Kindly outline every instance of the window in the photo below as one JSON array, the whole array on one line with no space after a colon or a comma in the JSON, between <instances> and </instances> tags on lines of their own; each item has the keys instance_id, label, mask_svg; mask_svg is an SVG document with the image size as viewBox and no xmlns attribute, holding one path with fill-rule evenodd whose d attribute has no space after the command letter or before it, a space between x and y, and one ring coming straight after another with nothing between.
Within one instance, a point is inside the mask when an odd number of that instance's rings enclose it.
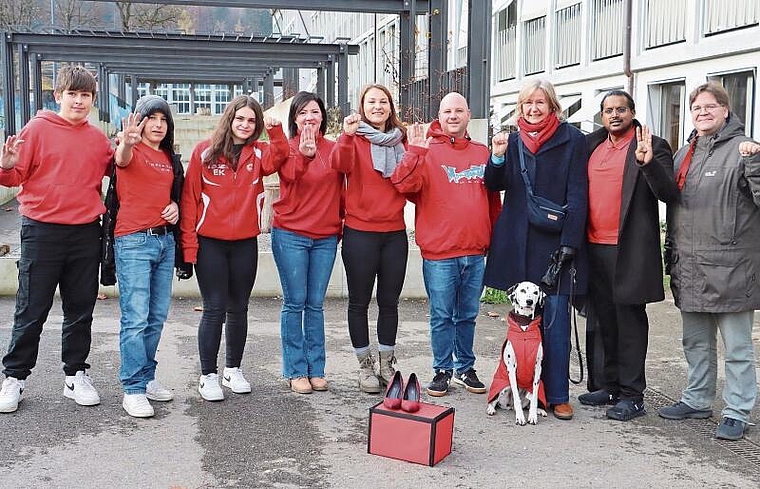
<instances>
[{"instance_id":1,"label":"window","mask_svg":"<svg viewBox=\"0 0 760 489\"><path fill-rule=\"evenodd\" d=\"M709 76L708 79L719 83L725 88L728 93L730 102L730 112L741 120L745 126L745 134L751 137L753 128L754 92L753 88L754 86L755 75L754 71L743 71L723 75Z\"/></svg>"},{"instance_id":2,"label":"window","mask_svg":"<svg viewBox=\"0 0 760 489\"><path fill-rule=\"evenodd\" d=\"M494 71L497 81L502 81L516 78L516 66L517 50L516 46L517 16L516 12L517 2L513 1L508 7L498 12L496 21L495 40L493 44L495 46L494 53Z\"/></svg>"},{"instance_id":3,"label":"window","mask_svg":"<svg viewBox=\"0 0 760 489\"><path fill-rule=\"evenodd\" d=\"M212 113L217 115L222 114L227 105L231 99L229 87L224 85L215 85L213 91L214 100Z\"/></svg>"},{"instance_id":4,"label":"window","mask_svg":"<svg viewBox=\"0 0 760 489\"><path fill-rule=\"evenodd\" d=\"M207 84L198 84L194 86L194 102L196 113L203 113L207 111L210 115L211 111L211 85Z\"/></svg>"},{"instance_id":5,"label":"window","mask_svg":"<svg viewBox=\"0 0 760 489\"><path fill-rule=\"evenodd\" d=\"M189 114L191 109L190 104L190 84L175 84L171 86L171 98L170 102L176 105L178 114Z\"/></svg>"},{"instance_id":6,"label":"window","mask_svg":"<svg viewBox=\"0 0 760 489\"><path fill-rule=\"evenodd\" d=\"M599 60L620 55L622 54L623 46L623 39L625 30L624 25L624 4L623 0L593 0L592 22L594 37L592 56L593 60Z\"/></svg>"},{"instance_id":7,"label":"window","mask_svg":"<svg viewBox=\"0 0 760 489\"><path fill-rule=\"evenodd\" d=\"M758 0L705 0L704 7L704 32L706 36L736 29L757 25L760 18L760 6Z\"/></svg>"},{"instance_id":8,"label":"window","mask_svg":"<svg viewBox=\"0 0 760 489\"><path fill-rule=\"evenodd\" d=\"M650 86L649 107L649 114L651 114L654 133L667 140L674 152L683 145L685 140L684 131L684 122L683 118L685 102L685 85L683 81L671 82Z\"/></svg>"},{"instance_id":9,"label":"window","mask_svg":"<svg viewBox=\"0 0 760 489\"><path fill-rule=\"evenodd\" d=\"M545 52L546 34L545 29L546 17L544 16L524 22L524 43L523 47L524 59L523 58L525 76L545 71Z\"/></svg>"},{"instance_id":10,"label":"window","mask_svg":"<svg viewBox=\"0 0 760 489\"><path fill-rule=\"evenodd\" d=\"M555 67L560 68L580 64L581 58L581 3L575 4L556 11L555 16L556 33L555 42Z\"/></svg>"},{"instance_id":11,"label":"window","mask_svg":"<svg viewBox=\"0 0 760 489\"><path fill-rule=\"evenodd\" d=\"M646 49L685 41L685 25L686 17L684 13L689 7L687 0L647 0L646 6L645 23L646 32L644 40Z\"/></svg>"}]
</instances>

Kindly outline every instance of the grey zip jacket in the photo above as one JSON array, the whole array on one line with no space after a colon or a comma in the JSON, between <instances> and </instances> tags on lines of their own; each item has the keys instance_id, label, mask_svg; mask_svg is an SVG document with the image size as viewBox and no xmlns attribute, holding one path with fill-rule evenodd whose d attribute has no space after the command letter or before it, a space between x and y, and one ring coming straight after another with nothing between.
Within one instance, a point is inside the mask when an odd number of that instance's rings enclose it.
<instances>
[{"instance_id":1,"label":"grey zip jacket","mask_svg":"<svg viewBox=\"0 0 760 489\"><path fill-rule=\"evenodd\" d=\"M685 312L739 312L760 309L760 181L760 153L748 158L739 155L738 144L751 139L744 135L744 126L732 113L723 128L716 134L699 138L680 197L676 202L667 206L666 270L671 276L671 286L676 306ZM676 176L688 150L688 144L677 152L674 159Z\"/></svg>"}]
</instances>

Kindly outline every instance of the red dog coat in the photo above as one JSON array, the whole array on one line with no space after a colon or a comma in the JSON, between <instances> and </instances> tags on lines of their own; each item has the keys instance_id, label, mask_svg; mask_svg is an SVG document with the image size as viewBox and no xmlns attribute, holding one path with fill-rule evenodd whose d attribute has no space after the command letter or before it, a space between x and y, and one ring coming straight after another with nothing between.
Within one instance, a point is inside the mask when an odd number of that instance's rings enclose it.
<instances>
[{"instance_id":1,"label":"red dog coat","mask_svg":"<svg viewBox=\"0 0 760 489\"><path fill-rule=\"evenodd\" d=\"M510 385L508 372L503 357L507 342L511 342L516 358L517 371L516 376L518 387L532 393L533 385L534 370L538 347L542 340L540 328L541 317L532 320L525 332L513 318L513 314L510 313L507 318L508 327L507 336L502 346L497 369L494 374L489 390L488 403L494 401L502 390ZM546 409L547 407L543 383L540 379L538 396L539 406Z\"/></svg>"}]
</instances>

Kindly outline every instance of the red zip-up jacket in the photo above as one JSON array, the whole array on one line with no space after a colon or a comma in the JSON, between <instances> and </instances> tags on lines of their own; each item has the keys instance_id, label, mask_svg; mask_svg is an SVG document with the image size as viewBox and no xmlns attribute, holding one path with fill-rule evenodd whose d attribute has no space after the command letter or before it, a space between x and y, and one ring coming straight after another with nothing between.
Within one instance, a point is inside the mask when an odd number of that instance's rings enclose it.
<instances>
[{"instance_id":1,"label":"red zip-up jacket","mask_svg":"<svg viewBox=\"0 0 760 489\"><path fill-rule=\"evenodd\" d=\"M260 234L260 222L264 201L263 177L275 173L289 156L288 144L281 126L276 126L268 131L270 142L257 141L243 147L236 172L224 157L208 165L204 164L202 158L211 141L200 142L194 149L186 172L181 201L180 236L185 262L197 263L198 235L223 240L240 240L255 237Z\"/></svg>"},{"instance_id":2,"label":"red zip-up jacket","mask_svg":"<svg viewBox=\"0 0 760 489\"><path fill-rule=\"evenodd\" d=\"M109 140L101 130L87 122L74 125L50 110L42 110L22 130L18 137L25 142L19 147L19 159L14 168L0 171L0 185L10 187L21 186L18 195L19 211L22 215L40 222L70 225L86 224L95 221L105 210L101 193L103 177L108 175L114 151Z\"/></svg>"},{"instance_id":3,"label":"red zip-up jacket","mask_svg":"<svg viewBox=\"0 0 760 489\"><path fill-rule=\"evenodd\" d=\"M395 189L389 179L383 178L382 174L374 169L371 157L371 146L368 140L361 136L341 134L330 156L330 163L333 169L345 174L347 179L345 225L355 230L378 232L398 231L406 229L403 210L407 199Z\"/></svg>"},{"instance_id":4,"label":"red zip-up jacket","mask_svg":"<svg viewBox=\"0 0 760 489\"><path fill-rule=\"evenodd\" d=\"M424 259L436 260L475 255L485 255L490 243L493 220L500 210L498 194L490 195L483 183L485 165L490 153L487 147L466 137L454 138L443 133L438 119L430 125L427 136L433 138L427 149L416 146L410 146L390 179L398 191L407 194L414 194L410 197L415 203L415 238Z\"/></svg>"},{"instance_id":5,"label":"red zip-up jacket","mask_svg":"<svg viewBox=\"0 0 760 489\"><path fill-rule=\"evenodd\" d=\"M290 157L279 169L280 185L280 198L273 204L274 214L273 227L290 231L315 239L319 239L340 234L342 225L342 204L341 199L344 182L343 174L332 169L329 163L329 156L336 143L317 134L317 151L314 158L307 158L299 151L299 137L289 140L290 148Z\"/></svg>"}]
</instances>

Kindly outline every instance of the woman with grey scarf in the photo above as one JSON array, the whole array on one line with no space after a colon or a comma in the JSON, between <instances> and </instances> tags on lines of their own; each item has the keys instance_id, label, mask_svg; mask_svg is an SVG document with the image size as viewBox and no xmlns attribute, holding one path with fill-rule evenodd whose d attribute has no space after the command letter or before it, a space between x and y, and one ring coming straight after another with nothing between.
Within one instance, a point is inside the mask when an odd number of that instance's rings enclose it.
<instances>
[{"instance_id":1,"label":"woman with grey scarf","mask_svg":"<svg viewBox=\"0 0 760 489\"><path fill-rule=\"evenodd\" d=\"M359 102L359 113L346 116L343 125L344 132L339 138L330 156L331 166L346 175L347 183L342 251L349 295L348 316L349 334L359 362L359 387L363 392L380 393L383 385L389 383L395 371L395 347L398 322L398 303L404 280L407 262L408 246L404 215L405 197L396 191L389 178L405 151L406 131L396 113L390 91L382 85L372 84L362 90ZM377 328L379 367L370 348L368 317L368 308L376 278L378 311Z\"/></svg>"}]
</instances>

